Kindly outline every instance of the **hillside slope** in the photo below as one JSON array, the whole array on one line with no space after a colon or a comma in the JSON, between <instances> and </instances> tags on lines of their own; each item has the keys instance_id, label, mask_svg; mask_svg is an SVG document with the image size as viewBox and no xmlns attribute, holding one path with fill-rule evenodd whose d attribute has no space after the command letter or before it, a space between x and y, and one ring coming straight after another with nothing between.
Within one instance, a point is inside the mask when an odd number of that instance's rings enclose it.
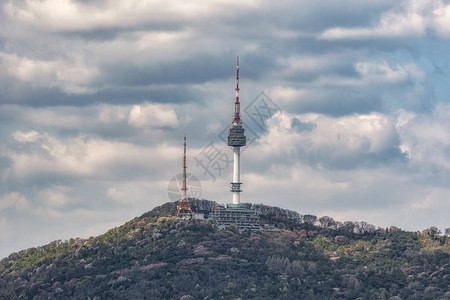
<instances>
[{"instance_id":1,"label":"hillside slope","mask_svg":"<svg viewBox=\"0 0 450 300\"><path fill-rule=\"evenodd\" d=\"M450 240L429 230L421 233L407 232L394 228L383 230L357 230L349 223L338 226L330 220L321 220L321 227L317 226L313 216L302 216L298 213L278 208L260 205L264 222L275 224L278 229L270 232L239 232L233 225L218 233L208 220L184 221L172 216L176 209L176 203L167 203L98 237L87 239L72 239L68 241L56 241L45 246L25 250L11 255L0 262L0 299L153 299L358 299L450 299ZM191 202L196 211L210 209L216 202L203 200Z\"/></svg>"}]
</instances>

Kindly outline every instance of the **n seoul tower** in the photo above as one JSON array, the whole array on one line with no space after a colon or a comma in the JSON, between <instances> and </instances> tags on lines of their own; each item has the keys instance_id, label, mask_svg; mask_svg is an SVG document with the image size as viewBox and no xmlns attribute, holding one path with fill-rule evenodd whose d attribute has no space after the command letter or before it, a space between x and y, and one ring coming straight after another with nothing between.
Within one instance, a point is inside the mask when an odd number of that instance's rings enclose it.
<instances>
[{"instance_id":1,"label":"n seoul tower","mask_svg":"<svg viewBox=\"0 0 450 300\"><path fill-rule=\"evenodd\" d=\"M239 89L239 57L237 57L236 76L236 93L234 115L228 138L228 145L233 147L234 158L233 169L233 181L231 182L232 202L235 206L240 204L240 192L242 192L241 188L240 175L240 147L246 146L246 138L244 134L244 130L240 116Z\"/></svg>"}]
</instances>

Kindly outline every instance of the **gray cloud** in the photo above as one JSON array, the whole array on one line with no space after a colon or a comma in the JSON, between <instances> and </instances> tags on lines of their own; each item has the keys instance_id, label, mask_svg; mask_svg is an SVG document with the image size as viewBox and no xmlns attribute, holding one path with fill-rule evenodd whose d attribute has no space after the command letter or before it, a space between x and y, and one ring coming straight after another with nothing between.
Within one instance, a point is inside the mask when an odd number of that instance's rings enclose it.
<instances>
[{"instance_id":1,"label":"gray cloud","mask_svg":"<svg viewBox=\"0 0 450 300\"><path fill-rule=\"evenodd\" d=\"M317 127L317 126L315 123L311 122L301 122L298 118L294 117L291 122L291 126L294 130L295 129L300 132L305 131L311 131Z\"/></svg>"}]
</instances>

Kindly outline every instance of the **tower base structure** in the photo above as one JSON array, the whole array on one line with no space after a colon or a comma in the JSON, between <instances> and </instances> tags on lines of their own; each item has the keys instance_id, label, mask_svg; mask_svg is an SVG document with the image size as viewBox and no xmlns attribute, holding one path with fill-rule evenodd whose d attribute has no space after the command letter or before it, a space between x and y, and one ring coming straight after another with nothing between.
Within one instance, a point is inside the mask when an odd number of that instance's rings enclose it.
<instances>
[{"instance_id":1,"label":"tower base structure","mask_svg":"<svg viewBox=\"0 0 450 300\"><path fill-rule=\"evenodd\" d=\"M229 204L225 206L218 205L214 207L212 214L212 218L216 225L219 230L225 229L226 226L230 225L235 224L239 230L261 230L260 219L260 211L255 209L248 204Z\"/></svg>"},{"instance_id":2,"label":"tower base structure","mask_svg":"<svg viewBox=\"0 0 450 300\"><path fill-rule=\"evenodd\" d=\"M187 199L181 199L178 204L177 209L177 214L180 218L184 219L188 219L192 218L193 214L190 204L189 200Z\"/></svg>"}]
</instances>

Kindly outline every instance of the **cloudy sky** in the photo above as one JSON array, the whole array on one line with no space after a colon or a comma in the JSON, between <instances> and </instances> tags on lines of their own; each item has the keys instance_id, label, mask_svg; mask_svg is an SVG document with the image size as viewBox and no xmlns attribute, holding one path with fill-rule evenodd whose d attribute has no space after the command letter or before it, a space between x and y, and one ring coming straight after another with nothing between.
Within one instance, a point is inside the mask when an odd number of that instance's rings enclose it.
<instances>
[{"instance_id":1,"label":"cloudy sky","mask_svg":"<svg viewBox=\"0 0 450 300\"><path fill-rule=\"evenodd\" d=\"M450 3L445 1L302 1L220 0L216 1L102 0L3 0L0 7L0 257L25 248L44 244L53 240L97 235L169 200L167 183L181 171L182 136L188 132L188 170L200 180L202 187L201 197L223 203L230 202L231 151L222 140L233 113L236 55L240 56L242 114L249 143L242 154L243 201L274 205L320 216L328 215L337 220L364 220L380 227L395 226L410 230L421 230L431 226L450 227L450 91Z\"/></svg>"}]
</instances>

